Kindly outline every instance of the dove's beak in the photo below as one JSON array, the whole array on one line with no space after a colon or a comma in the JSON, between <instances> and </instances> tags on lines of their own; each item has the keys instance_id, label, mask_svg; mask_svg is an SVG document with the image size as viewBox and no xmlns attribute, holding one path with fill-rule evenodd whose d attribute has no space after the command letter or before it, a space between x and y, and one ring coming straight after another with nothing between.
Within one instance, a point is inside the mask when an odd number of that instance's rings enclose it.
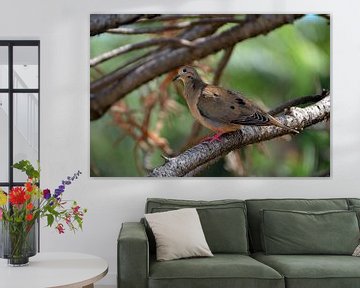
<instances>
[{"instance_id":1,"label":"dove's beak","mask_svg":"<svg viewBox=\"0 0 360 288\"><path fill-rule=\"evenodd\" d=\"M176 75L172 80L173 81L175 81L179 79L180 75Z\"/></svg>"}]
</instances>

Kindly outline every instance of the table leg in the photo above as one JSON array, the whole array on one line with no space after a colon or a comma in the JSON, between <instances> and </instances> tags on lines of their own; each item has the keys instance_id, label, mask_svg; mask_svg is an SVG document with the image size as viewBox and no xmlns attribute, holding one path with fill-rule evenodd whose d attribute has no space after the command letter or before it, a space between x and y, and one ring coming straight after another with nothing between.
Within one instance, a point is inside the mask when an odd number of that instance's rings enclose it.
<instances>
[{"instance_id":1,"label":"table leg","mask_svg":"<svg viewBox=\"0 0 360 288\"><path fill-rule=\"evenodd\" d=\"M94 284L90 284L86 286L83 286L83 288L94 288Z\"/></svg>"}]
</instances>

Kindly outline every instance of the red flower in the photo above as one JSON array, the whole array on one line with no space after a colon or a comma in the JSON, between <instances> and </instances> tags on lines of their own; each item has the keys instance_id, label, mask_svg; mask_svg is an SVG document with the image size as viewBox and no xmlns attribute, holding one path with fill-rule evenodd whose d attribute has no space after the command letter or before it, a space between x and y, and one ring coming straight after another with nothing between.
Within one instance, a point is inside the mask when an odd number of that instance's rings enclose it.
<instances>
[{"instance_id":1,"label":"red flower","mask_svg":"<svg viewBox=\"0 0 360 288\"><path fill-rule=\"evenodd\" d=\"M28 214L27 216L26 214L26 219L27 221L31 221L33 219L33 215L32 214Z\"/></svg>"},{"instance_id":2,"label":"red flower","mask_svg":"<svg viewBox=\"0 0 360 288\"><path fill-rule=\"evenodd\" d=\"M66 223L68 226L71 222L71 215L69 214L67 214L65 218Z\"/></svg>"},{"instance_id":3,"label":"red flower","mask_svg":"<svg viewBox=\"0 0 360 288\"><path fill-rule=\"evenodd\" d=\"M33 187L31 183L30 182L26 182L28 183L25 183L26 190L29 192L31 192L33 189Z\"/></svg>"},{"instance_id":4,"label":"red flower","mask_svg":"<svg viewBox=\"0 0 360 288\"><path fill-rule=\"evenodd\" d=\"M29 210L33 209L34 207L35 206L31 203L29 203L28 205L27 203L26 209Z\"/></svg>"},{"instance_id":5,"label":"red flower","mask_svg":"<svg viewBox=\"0 0 360 288\"><path fill-rule=\"evenodd\" d=\"M24 200L29 200L31 197L31 195L27 193L26 193L24 197L26 199Z\"/></svg>"},{"instance_id":6,"label":"red flower","mask_svg":"<svg viewBox=\"0 0 360 288\"><path fill-rule=\"evenodd\" d=\"M65 230L63 226L63 224L59 223L55 228L57 229L59 234L63 234Z\"/></svg>"},{"instance_id":7,"label":"red flower","mask_svg":"<svg viewBox=\"0 0 360 288\"><path fill-rule=\"evenodd\" d=\"M76 207L72 207L73 213L74 215L79 214L79 212L80 206L74 206Z\"/></svg>"},{"instance_id":8,"label":"red flower","mask_svg":"<svg viewBox=\"0 0 360 288\"><path fill-rule=\"evenodd\" d=\"M12 205L19 205L24 204L26 200L25 195L25 189L22 187L13 187L10 192L9 195L9 200Z\"/></svg>"}]
</instances>

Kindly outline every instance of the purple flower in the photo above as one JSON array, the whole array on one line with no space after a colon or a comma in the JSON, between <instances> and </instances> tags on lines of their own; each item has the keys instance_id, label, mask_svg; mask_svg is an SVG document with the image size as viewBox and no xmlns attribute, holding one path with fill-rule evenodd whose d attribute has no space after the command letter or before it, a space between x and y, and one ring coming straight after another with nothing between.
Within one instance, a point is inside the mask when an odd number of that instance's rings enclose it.
<instances>
[{"instance_id":1,"label":"purple flower","mask_svg":"<svg viewBox=\"0 0 360 288\"><path fill-rule=\"evenodd\" d=\"M64 191L63 189L55 189L54 196L54 197L58 199L60 196Z\"/></svg>"},{"instance_id":2,"label":"purple flower","mask_svg":"<svg viewBox=\"0 0 360 288\"><path fill-rule=\"evenodd\" d=\"M44 189L43 192L43 196L45 200L46 198L46 200L50 198L51 197L51 193L49 189Z\"/></svg>"},{"instance_id":3,"label":"purple flower","mask_svg":"<svg viewBox=\"0 0 360 288\"><path fill-rule=\"evenodd\" d=\"M77 171L79 172L74 173L73 177L68 176L66 179L67 180L62 180L61 184L59 185L57 189L55 189L54 193L54 197L59 200L61 194L65 191L65 187L66 185L70 185L72 182L73 181L78 178L79 175L82 174L81 171Z\"/></svg>"}]
</instances>

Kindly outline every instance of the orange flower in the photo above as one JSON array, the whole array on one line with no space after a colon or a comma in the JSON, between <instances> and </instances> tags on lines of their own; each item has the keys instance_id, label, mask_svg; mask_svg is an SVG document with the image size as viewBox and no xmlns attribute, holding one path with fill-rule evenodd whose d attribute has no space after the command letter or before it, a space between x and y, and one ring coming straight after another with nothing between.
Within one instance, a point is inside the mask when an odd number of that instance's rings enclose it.
<instances>
[{"instance_id":1,"label":"orange flower","mask_svg":"<svg viewBox=\"0 0 360 288\"><path fill-rule=\"evenodd\" d=\"M28 214L27 216L26 214L26 219L27 221L31 221L33 219L33 215L32 214Z\"/></svg>"},{"instance_id":2,"label":"orange flower","mask_svg":"<svg viewBox=\"0 0 360 288\"><path fill-rule=\"evenodd\" d=\"M24 195L25 200L29 200L31 197L31 195L27 193Z\"/></svg>"},{"instance_id":3,"label":"orange flower","mask_svg":"<svg viewBox=\"0 0 360 288\"><path fill-rule=\"evenodd\" d=\"M26 190L29 192L31 192L33 189L33 187L31 183L30 182L26 182L28 183L25 183Z\"/></svg>"},{"instance_id":4,"label":"orange flower","mask_svg":"<svg viewBox=\"0 0 360 288\"><path fill-rule=\"evenodd\" d=\"M26 209L29 210L33 209L34 207L35 206L31 203L29 203L28 205L27 203Z\"/></svg>"}]
</instances>

